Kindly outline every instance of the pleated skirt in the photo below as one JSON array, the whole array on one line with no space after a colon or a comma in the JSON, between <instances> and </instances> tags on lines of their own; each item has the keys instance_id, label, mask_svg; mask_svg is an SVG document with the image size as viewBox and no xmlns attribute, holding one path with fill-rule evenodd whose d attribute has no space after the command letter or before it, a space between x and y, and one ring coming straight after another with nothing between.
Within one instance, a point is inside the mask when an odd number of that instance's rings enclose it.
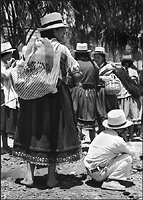
<instances>
[{"instance_id":1,"label":"pleated skirt","mask_svg":"<svg viewBox=\"0 0 143 200\"><path fill-rule=\"evenodd\" d=\"M99 121L103 118L104 118L104 114L99 99L97 92L95 88L89 89L84 89L83 87L77 86L73 88L72 87L71 92L73 103L75 113L78 123L78 127L86 129L93 129L97 126Z\"/></svg>"}]
</instances>

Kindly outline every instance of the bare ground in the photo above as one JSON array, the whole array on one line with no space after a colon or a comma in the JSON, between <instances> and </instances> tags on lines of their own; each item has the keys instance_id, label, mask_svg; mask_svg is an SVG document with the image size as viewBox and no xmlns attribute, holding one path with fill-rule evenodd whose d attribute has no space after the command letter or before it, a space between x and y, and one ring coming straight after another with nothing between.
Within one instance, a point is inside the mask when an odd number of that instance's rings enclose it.
<instances>
[{"instance_id":1,"label":"bare ground","mask_svg":"<svg viewBox=\"0 0 143 200\"><path fill-rule=\"evenodd\" d=\"M100 184L92 180L87 174L83 163L83 159L75 163L69 164L65 164L62 166L57 166L57 178L59 181L59 186L52 189L47 189L45 188L47 173L47 168L36 168L34 182L34 188L28 188L17 183L17 179L24 178L24 174L26 173L26 163L18 158L13 157L6 154L1 155L1 199L61 199L119 199L142 199L142 170L143 172L142 163L142 142L132 142L136 150L136 157L133 161L132 168L130 174L130 178L132 182L128 182L124 183L126 187L126 192L105 190L101 189ZM83 157L86 153L88 149L86 144L84 144L83 149Z\"/></svg>"}]
</instances>

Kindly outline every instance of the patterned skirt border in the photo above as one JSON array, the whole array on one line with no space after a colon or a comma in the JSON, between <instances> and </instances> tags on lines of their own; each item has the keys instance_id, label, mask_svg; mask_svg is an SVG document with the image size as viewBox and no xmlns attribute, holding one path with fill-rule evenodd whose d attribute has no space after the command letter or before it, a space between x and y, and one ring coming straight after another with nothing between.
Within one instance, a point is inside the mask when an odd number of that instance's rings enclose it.
<instances>
[{"instance_id":1,"label":"patterned skirt border","mask_svg":"<svg viewBox=\"0 0 143 200\"><path fill-rule=\"evenodd\" d=\"M70 163L75 162L82 159L83 155L82 157L82 149L80 149L82 148L78 149L76 153L62 158L56 157L47 158L47 157L32 156L28 154L24 153L26 152L21 152L13 151L13 156L18 157L24 160L25 161L30 162L32 164L44 166L49 166L47 165L53 164L60 165L66 163Z\"/></svg>"}]
</instances>

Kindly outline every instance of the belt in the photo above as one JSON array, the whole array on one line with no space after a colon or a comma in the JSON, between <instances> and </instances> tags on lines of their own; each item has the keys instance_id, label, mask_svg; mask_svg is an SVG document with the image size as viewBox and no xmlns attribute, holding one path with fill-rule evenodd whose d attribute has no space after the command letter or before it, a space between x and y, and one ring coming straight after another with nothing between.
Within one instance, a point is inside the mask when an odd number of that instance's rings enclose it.
<instances>
[{"instance_id":1,"label":"belt","mask_svg":"<svg viewBox=\"0 0 143 200\"><path fill-rule=\"evenodd\" d=\"M105 165L104 167L98 166L97 167L91 170L86 169L91 173L93 173L98 172L104 169L105 169Z\"/></svg>"}]
</instances>

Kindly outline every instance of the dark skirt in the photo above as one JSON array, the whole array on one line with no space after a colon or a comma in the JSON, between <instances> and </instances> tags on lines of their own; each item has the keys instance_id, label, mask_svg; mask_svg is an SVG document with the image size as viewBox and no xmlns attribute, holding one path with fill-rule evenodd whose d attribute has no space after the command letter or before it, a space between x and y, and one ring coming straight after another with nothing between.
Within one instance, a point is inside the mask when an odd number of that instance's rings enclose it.
<instances>
[{"instance_id":1,"label":"dark skirt","mask_svg":"<svg viewBox=\"0 0 143 200\"><path fill-rule=\"evenodd\" d=\"M14 140L13 155L20 157L34 164L39 165L58 164L66 162L71 162L79 160L81 157L81 143L79 135L76 126L76 122L74 114L72 102L69 89L66 84L60 81L58 85L58 92L54 94L48 94L40 98L32 100L26 100L20 99L20 112L17 131Z\"/></svg>"},{"instance_id":2,"label":"dark skirt","mask_svg":"<svg viewBox=\"0 0 143 200\"><path fill-rule=\"evenodd\" d=\"M16 131L17 120L18 114L18 108L14 109L8 107L4 105L4 93L2 89L1 91L1 132L4 134L10 134L10 135L14 136L14 135Z\"/></svg>"},{"instance_id":3,"label":"dark skirt","mask_svg":"<svg viewBox=\"0 0 143 200\"><path fill-rule=\"evenodd\" d=\"M100 88L99 92L99 96L103 110L106 116L107 116L107 114L110 110L115 109L119 109L119 105L118 103L117 96L115 95L107 95L105 91L105 88Z\"/></svg>"},{"instance_id":4,"label":"dark skirt","mask_svg":"<svg viewBox=\"0 0 143 200\"><path fill-rule=\"evenodd\" d=\"M104 114L102 110L98 95L96 90L95 87L90 89L78 86L75 87L71 89L71 92L73 103L75 114L77 118L78 123L78 127L86 129L94 129L96 125L97 126L100 121L104 119Z\"/></svg>"}]
</instances>

